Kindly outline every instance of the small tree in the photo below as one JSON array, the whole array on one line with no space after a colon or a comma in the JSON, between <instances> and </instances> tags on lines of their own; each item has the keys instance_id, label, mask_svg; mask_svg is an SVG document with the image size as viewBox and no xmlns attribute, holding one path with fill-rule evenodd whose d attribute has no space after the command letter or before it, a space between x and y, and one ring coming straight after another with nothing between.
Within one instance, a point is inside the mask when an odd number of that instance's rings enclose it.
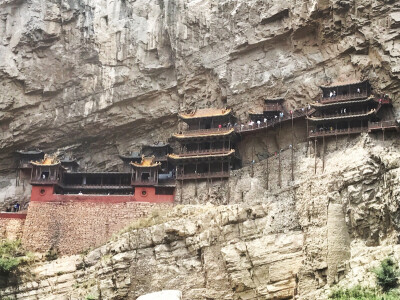
<instances>
[{"instance_id":1,"label":"small tree","mask_svg":"<svg viewBox=\"0 0 400 300\"><path fill-rule=\"evenodd\" d=\"M25 254L21 247L21 243L19 240L15 241L10 241L6 240L0 242L0 274L6 275L15 270L20 264L24 262L23 256Z\"/></svg>"},{"instance_id":2,"label":"small tree","mask_svg":"<svg viewBox=\"0 0 400 300\"><path fill-rule=\"evenodd\" d=\"M393 258L389 257L381 261L381 262L380 266L374 270L372 271L375 273L377 280L378 285L381 287L384 292L386 292L398 286L398 278L400 275L399 267L397 263Z\"/></svg>"}]
</instances>

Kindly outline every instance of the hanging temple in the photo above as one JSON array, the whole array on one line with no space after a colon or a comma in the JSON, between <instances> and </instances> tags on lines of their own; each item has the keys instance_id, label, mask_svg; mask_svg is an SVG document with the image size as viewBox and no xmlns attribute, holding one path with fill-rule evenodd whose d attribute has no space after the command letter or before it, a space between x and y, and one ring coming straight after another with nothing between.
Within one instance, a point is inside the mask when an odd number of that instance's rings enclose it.
<instances>
[{"instance_id":1,"label":"hanging temple","mask_svg":"<svg viewBox=\"0 0 400 300\"><path fill-rule=\"evenodd\" d=\"M339 82L326 86L320 86L322 94L319 100L305 107L293 110L286 110L283 98L265 98L263 107L256 112L249 112L249 122L245 124L238 123L231 109L206 108L180 113L179 118L187 125L186 130L173 134L167 143L161 143L143 146L141 153L132 153L118 155L123 162L123 172L81 172L77 160L66 157L60 160L55 156L45 155L41 150L18 150L18 175L20 179L29 179L32 186L31 201L39 201L42 197L49 199L49 195L57 194L66 195L73 194L84 195L88 194L107 195L134 195L135 201L154 202L173 202L177 180L183 184L187 181L228 179L231 171L243 167L238 147L244 136L279 126L286 122L293 124L294 120L303 120L306 124L308 142L322 139L324 143L326 137L359 134L365 132L381 131L384 140L384 132L390 130L399 131L399 125L394 116L391 100L388 96L376 94L367 80L351 82Z\"/></svg>"}]
</instances>

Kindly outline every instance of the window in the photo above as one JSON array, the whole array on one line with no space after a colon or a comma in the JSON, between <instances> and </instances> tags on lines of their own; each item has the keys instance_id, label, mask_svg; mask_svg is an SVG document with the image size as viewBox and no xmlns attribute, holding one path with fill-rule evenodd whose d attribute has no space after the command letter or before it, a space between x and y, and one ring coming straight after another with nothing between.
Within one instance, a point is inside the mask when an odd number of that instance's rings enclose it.
<instances>
[{"instance_id":1,"label":"window","mask_svg":"<svg viewBox=\"0 0 400 300\"><path fill-rule=\"evenodd\" d=\"M141 181L149 181L150 173L142 173L141 176Z\"/></svg>"}]
</instances>

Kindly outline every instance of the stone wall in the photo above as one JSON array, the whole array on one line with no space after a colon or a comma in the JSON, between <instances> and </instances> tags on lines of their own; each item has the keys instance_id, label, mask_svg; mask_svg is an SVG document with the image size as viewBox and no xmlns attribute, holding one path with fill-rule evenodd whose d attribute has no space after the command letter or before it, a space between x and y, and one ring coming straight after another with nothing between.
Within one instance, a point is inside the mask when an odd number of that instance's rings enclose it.
<instances>
[{"instance_id":1,"label":"stone wall","mask_svg":"<svg viewBox=\"0 0 400 300\"><path fill-rule=\"evenodd\" d=\"M35 201L30 204L23 234L23 244L29 251L45 252L52 248L56 250L61 254L75 254L90 248L98 246L107 241L111 236L130 224L136 219L147 215L150 211L168 209L172 207L172 203L166 203L160 204L137 202L93 202L73 201L51 202L39 202Z\"/></svg>"},{"instance_id":2,"label":"stone wall","mask_svg":"<svg viewBox=\"0 0 400 300\"><path fill-rule=\"evenodd\" d=\"M22 238L23 228L25 222L26 214L14 213L0 213L0 239L3 239L14 240Z\"/></svg>"}]
</instances>

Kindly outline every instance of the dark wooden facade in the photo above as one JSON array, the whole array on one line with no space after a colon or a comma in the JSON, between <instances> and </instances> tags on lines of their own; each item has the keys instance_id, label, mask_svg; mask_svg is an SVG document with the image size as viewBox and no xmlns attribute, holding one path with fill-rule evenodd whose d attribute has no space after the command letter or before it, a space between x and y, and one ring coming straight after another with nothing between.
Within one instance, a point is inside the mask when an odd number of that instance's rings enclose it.
<instances>
[{"instance_id":1,"label":"dark wooden facade","mask_svg":"<svg viewBox=\"0 0 400 300\"><path fill-rule=\"evenodd\" d=\"M330 136L350 134L357 134L369 131L368 127L371 122L376 122L380 120L379 114L383 106L389 103L372 95L372 89L368 81L357 81L359 82L339 83L328 86L321 86L322 94L321 99L312 105L315 110L307 119L308 136L311 138L317 138L326 136Z\"/></svg>"},{"instance_id":2,"label":"dark wooden facade","mask_svg":"<svg viewBox=\"0 0 400 300\"><path fill-rule=\"evenodd\" d=\"M178 143L178 153L168 155L169 160L176 167L175 171L177 180L211 179L214 178L228 178L234 161L236 160L235 152L235 145L237 138L236 132L232 126L235 119L231 114L231 110L209 109L198 111L189 116L186 114L180 114L181 118L188 126L188 130L174 135L172 139Z\"/></svg>"}]
</instances>

